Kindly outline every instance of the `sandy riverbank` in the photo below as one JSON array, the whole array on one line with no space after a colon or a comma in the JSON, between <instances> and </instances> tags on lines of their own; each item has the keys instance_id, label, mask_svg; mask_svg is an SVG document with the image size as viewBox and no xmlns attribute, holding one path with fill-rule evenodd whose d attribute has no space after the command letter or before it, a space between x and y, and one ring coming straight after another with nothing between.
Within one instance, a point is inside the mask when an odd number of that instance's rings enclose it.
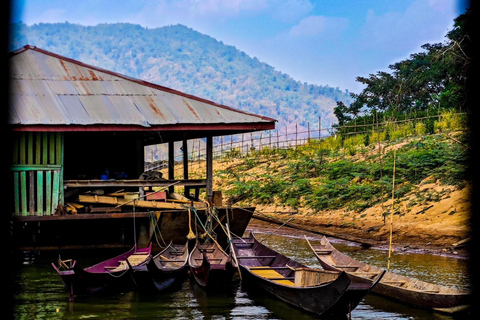
<instances>
[{"instance_id":1,"label":"sandy riverbank","mask_svg":"<svg viewBox=\"0 0 480 320\"><path fill-rule=\"evenodd\" d=\"M462 188L442 185L425 179L420 185L418 189L396 202L393 216L392 239L395 250L412 251L463 257L467 257L468 253L464 245L454 245L463 242L470 237L470 198L471 186L467 185ZM270 217L284 222L290 219L290 224L303 228L332 236L336 235L344 239L356 239L382 247L388 246L390 231L391 215L383 217L384 208L391 208L391 200L381 203L360 213L337 210L317 212L303 208L296 209L271 205L265 206L256 206L260 217ZM254 220L253 225L260 223Z\"/></svg>"}]
</instances>

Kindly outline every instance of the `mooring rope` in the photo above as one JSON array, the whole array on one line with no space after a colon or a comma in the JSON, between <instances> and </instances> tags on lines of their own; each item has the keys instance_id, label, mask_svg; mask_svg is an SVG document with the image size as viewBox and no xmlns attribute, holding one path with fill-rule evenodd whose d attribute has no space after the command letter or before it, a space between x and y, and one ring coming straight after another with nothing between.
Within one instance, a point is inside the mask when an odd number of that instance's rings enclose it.
<instances>
[{"instance_id":1,"label":"mooring rope","mask_svg":"<svg viewBox=\"0 0 480 320\"><path fill-rule=\"evenodd\" d=\"M158 225L158 220L160 219L154 220L156 219L155 215L153 211L150 211L150 216L151 222L154 227L153 233L154 233L157 245L162 248L167 246L167 245L161 233L161 231ZM157 230L164 245L162 246L159 242L157 235ZM162 213L160 210L159 215L163 214Z\"/></svg>"}]
</instances>

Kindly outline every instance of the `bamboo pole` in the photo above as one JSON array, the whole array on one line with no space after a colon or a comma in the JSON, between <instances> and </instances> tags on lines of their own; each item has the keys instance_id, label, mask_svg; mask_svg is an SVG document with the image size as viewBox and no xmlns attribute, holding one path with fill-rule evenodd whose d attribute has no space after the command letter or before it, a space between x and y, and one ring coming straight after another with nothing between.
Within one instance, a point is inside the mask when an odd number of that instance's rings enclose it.
<instances>
[{"instance_id":1,"label":"bamboo pole","mask_svg":"<svg viewBox=\"0 0 480 320\"><path fill-rule=\"evenodd\" d=\"M389 270L390 269L391 255L393 251L392 248L393 227L394 204L395 181L396 160L396 148L394 151L393 176L392 187L392 205L390 217L390 228L389 243L389 247L387 263L387 270Z\"/></svg>"}]
</instances>

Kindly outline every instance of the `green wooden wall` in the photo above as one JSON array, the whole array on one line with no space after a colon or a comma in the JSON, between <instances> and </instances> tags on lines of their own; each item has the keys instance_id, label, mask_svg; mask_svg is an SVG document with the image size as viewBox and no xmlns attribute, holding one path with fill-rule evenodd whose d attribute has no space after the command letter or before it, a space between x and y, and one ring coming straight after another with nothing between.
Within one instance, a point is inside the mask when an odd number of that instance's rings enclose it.
<instances>
[{"instance_id":1,"label":"green wooden wall","mask_svg":"<svg viewBox=\"0 0 480 320\"><path fill-rule=\"evenodd\" d=\"M12 174L14 192L13 207L13 214L22 216L33 215L50 215L54 213L58 205L63 203L63 160L64 138L63 133L31 132L22 132L20 133L15 133L14 140Z\"/></svg>"}]
</instances>

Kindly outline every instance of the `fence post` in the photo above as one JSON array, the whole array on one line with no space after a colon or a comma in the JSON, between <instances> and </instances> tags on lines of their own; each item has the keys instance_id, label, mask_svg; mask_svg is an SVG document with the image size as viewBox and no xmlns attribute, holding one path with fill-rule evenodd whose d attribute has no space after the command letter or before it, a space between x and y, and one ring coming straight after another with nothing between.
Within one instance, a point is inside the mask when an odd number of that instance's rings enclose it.
<instances>
[{"instance_id":1,"label":"fence post","mask_svg":"<svg viewBox=\"0 0 480 320\"><path fill-rule=\"evenodd\" d=\"M318 128L319 132L319 143L321 139L321 115L319 118L319 128L318 126L319 130Z\"/></svg>"},{"instance_id":2,"label":"fence post","mask_svg":"<svg viewBox=\"0 0 480 320\"><path fill-rule=\"evenodd\" d=\"M279 130L278 129L276 130L277 140L276 138L277 142L277 149L279 149Z\"/></svg>"},{"instance_id":3,"label":"fence post","mask_svg":"<svg viewBox=\"0 0 480 320\"><path fill-rule=\"evenodd\" d=\"M309 122L307 122L308 136L307 142L309 143L310 141L310 127Z\"/></svg>"},{"instance_id":4,"label":"fence post","mask_svg":"<svg viewBox=\"0 0 480 320\"><path fill-rule=\"evenodd\" d=\"M295 127L295 149L297 149L298 143L298 126L296 122Z\"/></svg>"}]
</instances>

